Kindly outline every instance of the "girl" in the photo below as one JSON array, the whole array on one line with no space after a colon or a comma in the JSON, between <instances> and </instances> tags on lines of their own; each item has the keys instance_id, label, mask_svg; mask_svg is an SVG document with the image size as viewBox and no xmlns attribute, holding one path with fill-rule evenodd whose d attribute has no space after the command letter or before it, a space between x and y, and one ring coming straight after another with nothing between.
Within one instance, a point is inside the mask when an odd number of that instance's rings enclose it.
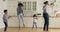
<instances>
[{"instance_id":1,"label":"girl","mask_svg":"<svg viewBox=\"0 0 60 32\"><path fill-rule=\"evenodd\" d=\"M31 28L34 28L34 24L35 25L37 29L37 22L38 18L37 20L37 14L34 14L33 17L33 27Z\"/></svg>"}]
</instances>

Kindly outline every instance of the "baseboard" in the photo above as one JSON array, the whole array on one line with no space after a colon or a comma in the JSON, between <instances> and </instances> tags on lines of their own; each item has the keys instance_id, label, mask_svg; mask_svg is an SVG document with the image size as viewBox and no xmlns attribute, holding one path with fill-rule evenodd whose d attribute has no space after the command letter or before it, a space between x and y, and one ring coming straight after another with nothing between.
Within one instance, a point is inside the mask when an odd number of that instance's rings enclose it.
<instances>
[{"instance_id":1,"label":"baseboard","mask_svg":"<svg viewBox=\"0 0 60 32\"><path fill-rule=\"evenodd\" d=\"M60 29L60 28L54 28L56 27L52 28L54 27L49 27L49 29ZM19 28L19 27L8 27L9 28ZM36 27L42 29L44 28L42 27ZM26 28L33 28L31 27L25 27ZM21 28L25 28L24 27L20 27Z\"/></svg>"}]
</instances>

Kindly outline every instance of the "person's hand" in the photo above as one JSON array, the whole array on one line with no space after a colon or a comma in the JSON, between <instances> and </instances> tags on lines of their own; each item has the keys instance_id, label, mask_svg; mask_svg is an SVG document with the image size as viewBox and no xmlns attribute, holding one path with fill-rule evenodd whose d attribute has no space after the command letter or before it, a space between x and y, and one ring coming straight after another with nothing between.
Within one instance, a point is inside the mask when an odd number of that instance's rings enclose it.
<instances>
[{"instance_id":1,"label":"person's hand","mask_svg":"<svg viewBox=\"0 0 60 32\"><path fill-rule=\"evenodd\" d=\"M7 17L9 18L13 17L11 16Z\"/></svg>"},{"instance_id":2,"label":"person's hand","mask_svg":"<svg viewBox=\"0 0 60 32\"><path fill-rule=\"evenodd\" d=\"M13 16L8 16L11 17Z\"/></svg>"},{"instance_id":3,"label":"person's hand","mask_svg":"<svg viewBox=\"0 0 60 32\"><path fill-rule=\"evenodd\" d=\"M23 15L24 17L24 14Z\"/></svg>"}]
</instances>

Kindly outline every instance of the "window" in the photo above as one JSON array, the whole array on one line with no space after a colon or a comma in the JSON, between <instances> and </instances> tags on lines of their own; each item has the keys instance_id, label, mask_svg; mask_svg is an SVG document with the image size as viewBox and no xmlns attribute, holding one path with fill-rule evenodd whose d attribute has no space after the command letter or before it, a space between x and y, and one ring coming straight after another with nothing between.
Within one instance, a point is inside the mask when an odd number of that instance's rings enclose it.
<instances>
[{"instance_id":1,"label":"window","mask_svg":"<svg viewBox=\"0 0 60 32\"><path fill-rule=\"evenodd\" d=\"M36 10L36 2L33 2L33 10Z\"/></svg>"},{"instance_id":2,"label":"window","mask_svg":"<svg viewBox=\"0 0 60 32\"><path fill-rule=\"evenodd\" d=\"M28 10L31 10L31 2L28 2Z\"/></svg>"},{"instance_id":3,"label":"window","mask_svg":"<svg viewBox=\"0 0 60 32\"><path fill-rule=\"evenodd\" d=\"M24 4L23 9L26 10L26 2L23 2L23 6Z\"/></svg>"},{"instance_id":4,"label":"window","mask_svg":"<svg viewBox=\"0 0 60 32\"><path fill-rule=\"evenodd\" d=\"M19 3L23 3L24 7L23 5L23 10L26 11L36 11L36 3L37 5L36 1L22 1Z\"/></svg>"}]
</instances>

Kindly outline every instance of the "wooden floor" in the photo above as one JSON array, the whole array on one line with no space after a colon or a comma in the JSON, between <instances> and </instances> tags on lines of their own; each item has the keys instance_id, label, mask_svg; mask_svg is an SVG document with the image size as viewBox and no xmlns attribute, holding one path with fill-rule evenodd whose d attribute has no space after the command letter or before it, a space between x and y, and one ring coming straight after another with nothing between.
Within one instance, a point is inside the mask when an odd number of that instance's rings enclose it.
<instances>
[{"instance_id":1,"label":"wooden floor","mask_svg":"<svg viewBox=\"0 0 60 32\"><path fill-rule=\"evenodd\" d=\"M42 28L36 28L38 29L33 28L35 29L29 28L20 28L20 31L19 28L8 28L8 32L43 32ZM49 29L49 32L60 32L60 29ZM0 32L3 32L3 29L0 29Z\"/></svg>"}]
</instances>

